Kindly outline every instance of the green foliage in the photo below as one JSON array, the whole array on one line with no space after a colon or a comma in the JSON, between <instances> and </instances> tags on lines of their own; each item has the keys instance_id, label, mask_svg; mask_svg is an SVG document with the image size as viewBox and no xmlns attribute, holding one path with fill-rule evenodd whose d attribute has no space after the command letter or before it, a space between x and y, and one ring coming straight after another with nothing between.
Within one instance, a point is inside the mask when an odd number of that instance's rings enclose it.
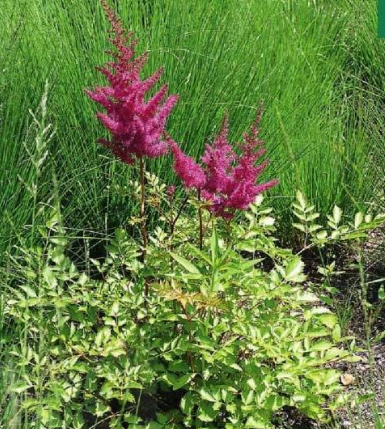
<instances>
[{"instance_id":1,"label":"green foliage","mask_svg":"<svg viewBox=\"0 0 385 429\"><path fill-rule=\"evenodd\" d=\"M353 221L343 223L343 212L341 208L336 205L333 207L332 214L327 215L327 225L321 225L314 221L320 218L320 213L315 211L315 206L307 203L305 196L299 191L297 191L296 200L293 204L293 214L299 219L300 223L293 223L294 227L304 233L304 247L301 251L314 247L322 248L327 244L334 244L339 242L363 239L367 238L367 232L372 230L382 225L385 220L385 214L378 214L374 217L370 213L365 215L361 212L356 213Z\"/></svg>"},{"instance_id":2,"label":"green foliage","mask_svg":"<svg viewBox=\"0 0 385 429\"><path fill-rule=\"evenodd\" d=\"M158 197L153 203L163 215L150 237L146 260L142 259L141 246L122 229L118 229L109 244L107 257L89 260L89 270L80 271L65 252L69 244L57 209L41 233L45 237L42 246L24 250L24 258L13 258L14 279L9 285L9 298L6 304L7 317L25 333L27 341L20 347L15 346L11 354L21 376L11 392L18 396L24 415L29 416L31 428L89 428L106 421L111 428L135 427L160 428L272 428L279 412L285 407L293 407L308 417L321 421L329 421L334 410L343 405L347 399L335 362L356 360L353 340L342 335L335 315L322 302L305 275L304 264L299 255L277 245L275 220L270 209L263 206L263 198L258 198L252 209L236 222L213 221L205 214L205 238L202 250L190 232L197 229L195 220L188 218L195 208L182 211L170 235L169 220L175 218L175 205L164 195L162 182L149 174L148 180L156 191L149 190L149 195ZM295 209L310 232L315 217L299 193ZM341 213L335 208L330 228L339 228ZM367 227L356 220L355 229Z\"/></svg>"}]
</instances>

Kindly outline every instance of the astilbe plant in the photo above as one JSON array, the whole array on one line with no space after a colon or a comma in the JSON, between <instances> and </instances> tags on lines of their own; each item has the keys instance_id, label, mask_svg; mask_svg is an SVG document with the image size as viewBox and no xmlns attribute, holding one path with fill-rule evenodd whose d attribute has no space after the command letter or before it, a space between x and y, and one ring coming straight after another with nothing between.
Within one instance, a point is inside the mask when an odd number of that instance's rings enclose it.
<instances>
[{"instance_id":1,"label":"astilbe plant","mask_svg":"<svg viewBox=\"0 0 385 429\"><path fill-rule=\"evenodd\" d=\"M138 76L145 63L145 55L133 60L135 41L128 43L133 34L126 35L113 12L103 3L114 33L115 61L101 69L110 84L87 93L108 111L98 117L111 134L111 141L101 141L126 164L139 160L143 246L119 228L109 244L107 254L102 260L86 259L87 272L80 271L67 255L68 241L61 218L59 201L47 222L42 246L22 249L22 259L10 254L13 274L5 313L11 324L17 324L25 334L25 342L13 349L11 367L17 368L21 376L10 392L18 395L24 421L39 429L144 428L150 429L219 428L278 428L283 410L294 409L313 419L327 422L346 399L335 362L357 360L343 345L351 338L343 337L336 317L311 290L300 256L278 246L271 209L262 206L262 192L277 184L277 180L256 184L268 161L256 163L265 152L258 134L261 112L240 145L234 149L228 141L228 116L212 145L206 145L201 165L185 154L164 131L166 119L176 101L176 95L164 100L167 88L163 87L146 102L145 95L159 79L161 70L143 82ZM164 155L170 146L174 156L174 168L186 188L196 190L214 216L206 228L207 241L200 240L200 250L193 243L197 224L187 205L189 196L180 204L175 188L144 172L144 159ZM324 245L326 240L361 238L366 231L376 225L358 213L353 225L340 225L342 213L337 207L328 223L333 231L310 223L316 218L299 193L296 214L303 223L296 226L311 238L311 245ZM146 176L147 200L160 213L148 244L144 213ZM227 228L236 210L249 210L231 228ZM257 255L270 259L274 266L268 270ZM201 208L199 204L200 239L202 235ZM224 218L229 222L215 222L215 217Z\"/></svg>"},{"instance_id":2,"label":"astilbe plant","mask_svg":"<svg viewBox=\"0 0 385 429\"><path fill-rule=\"evenodd\" d=\"M198 190L200 196L209 203L208 209L216 216L228 219L233 218L235 210L247 210L259 194L271 188L277 184L279 180L274 180L261 184L256 184L257 180L267 165L267 159L260 164L256 164L257 160L266 152L262 141L259 137L259 125L262 113L262 106L257 113L256 119L249 131L243 134L243 143L238 145L239 155L228 141L228 115L225 115L220 133L216 137L212 145L207 144L201 160L203 165L199 165L190 157L184 154L176 142L168 138L174 157L174 170L186 188L194 188Z\"/></svg>"},{"instance_id":3,"label":"astilbe plant","mask_svg":"<svg viewBox=\"0 0 385 429\"><path fill-rule=\"evenodd\" d=\"M111 135L111 140L102 139L98 141L105 146L124 163L133 164L137 158L140 162L140 175L141 191L140 214L142 222L141 232L142 236L142 257L145 258L148 239L146 222L145 195L145 157L154 158L164 155L168 152L168 144L162 137L164 133L167 119L178 99L178 95L172 95L165 99L168 87L164 85L151 97L146 101L146 97L149 92L159 80L163 71L162 67L145 80L141 79L140 74L147 61L147 53L135 57L135 47L138 41L133 38L133 33L125 31L116 15L106 2L102 0L102 5L112 28L110 30L113 35L110 41L115 49L108 52L115 61L110 61L104 66L97 69L107 78L108 86L96 87L93 91L87 90L88 96L103 107L107 111L103 113L97 113L98 118Z\"/></svg>"}]
</instances>

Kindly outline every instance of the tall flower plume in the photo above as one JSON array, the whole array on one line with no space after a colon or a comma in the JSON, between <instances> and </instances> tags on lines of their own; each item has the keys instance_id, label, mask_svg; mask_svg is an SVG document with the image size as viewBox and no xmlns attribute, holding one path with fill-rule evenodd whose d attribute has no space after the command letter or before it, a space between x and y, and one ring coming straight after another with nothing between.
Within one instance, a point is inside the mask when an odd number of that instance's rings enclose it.
<instances>
[{"instance_id":1,"label":"tall flower plume","mask_svg":"<svg viewBox=\"0 0 385 429\"><path fill-rule=\"evenodd\" d=\"M167 119L178 99L178 95L171 95L166 99L167 85L163 85L148 101L144 98L161 77L163 69L160 69L147 79L141 80L140 74L147 60L146 54L135 57L135 47L138 41L133 38L133 33L124 31L120 21L104 0L102 0L102 6L111 25L111 32L114 36L109 39L115 49L108 52L114 59L104 66L97 69L108 79L109 86L96 87L93 91L86 91L89 97L104 108L106 112L97 114L100 121L110 133L112 138L108 141L103 139L98 140L108 148L125 163L130 164L137 158L147 157L154 158L166 154L168 150L168 144L162 139Z\"/></svg>"},{"instance_id":2,"label":"tall flower plume","mask_svg":"<svg viewBox=\"0 0 385 429\"><path fill-rule=\"evenodd\" d=\"M258 136L262 110L262 106L258 111L254 122L248 132L243 133L243 142L239 145L239 155L228 141L228 118L226 114L220 132L211 145L207 144L201 160L202 166L196 163L192 158L185 155L176 143L168 137L168 141L171 147L174 157L174 170L187 188L194 188L200 191L202 198L209 202L209 209L214 215L226 218L233 218L235 210L246 210L255 199L257 195L276 185L279 180L274 180L261 184L256 183L258 178L266 167L268 160L256 165L258 159L267 151L263 146L263 142Z\"/></svg>"}]
</instances>

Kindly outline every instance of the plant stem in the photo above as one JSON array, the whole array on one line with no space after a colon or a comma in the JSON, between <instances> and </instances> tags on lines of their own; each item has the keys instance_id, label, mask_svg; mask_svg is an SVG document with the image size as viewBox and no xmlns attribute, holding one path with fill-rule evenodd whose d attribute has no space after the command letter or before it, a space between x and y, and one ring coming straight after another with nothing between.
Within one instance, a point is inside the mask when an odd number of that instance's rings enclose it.
<instances>
[{"instance_id":1,"label":"plant stem","mask_svg":"<svg viewBox=\"0 0 385 429\"><path fill-rule=\"evenodd\" d=\"M370 378L373 386L375 382L375 376L373 368L375 364L371 342L371 335L372 321L370 309L368 308L368 304L367 297L368 291L367 284L365 276L364 263L364 256L363 245L364 244L360 243L359 250L359 262L360 286L361 286L360 295L362 310L363 310L364 322L366 345L368 353L368 357L370 370Z\"/></svg>"},{"instance_id":2,"label":"plant stem","mask_svg":"<svg viewBox=\"0 0 385 429\"><path fill-rule=\"evenodd\" d=\"M142 246L143 246L141 258L143 263L145 263L146 256L147 252L148 236L146 222L145 208L146 210L145 201L145 162L142 156L140 159L140 183L141 193L140 210L141 224ZM148 296L149 292L149 283L148 279L145 279L145 296Z\"/></svg>"},{"instance_id":3,"label":"plant stem","mask_svg":"<svg viewBox=\"0 0 385 429\"><path fill-rule=\"evenodd\" d=\"M147 235L146 219L145 214L145 164L142 156L140 159L140 182L141 192L140 211L141 223L142 223L141 227L142 241L143 246L142 255L142 260L144 261L146 256L148 240Z\"/></svg>"},{"instance_id":4,"label":"plant stem","mask_svg":"<svg viewBox=\"0 0 385 429\"><path fill-rule=\"evenodd\" d=\"M199 221L199 247L201 251L203 247L203 220L202 215L201 196L201 192L202 191L198 190L198 199L199 207L198 211Z\"/></svg>"}]
</instances>

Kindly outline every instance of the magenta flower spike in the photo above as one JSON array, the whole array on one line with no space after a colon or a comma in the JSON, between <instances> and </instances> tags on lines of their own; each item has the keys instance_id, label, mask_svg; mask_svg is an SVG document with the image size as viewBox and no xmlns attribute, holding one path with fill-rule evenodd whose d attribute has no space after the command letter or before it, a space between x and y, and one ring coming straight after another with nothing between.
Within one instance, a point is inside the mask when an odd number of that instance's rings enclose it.
<instances>
[{"instance_id":1,"label":"magenta flower spike","mask_svg":"<svg viewBox=\"0 0 385 429\"><path fill-rule=\"evenodd\" d=\"M174 156L174 170L186 188L196 188L200 193L201 197L209 203L208 209L216 216L228 219L233 218L235 210L246 210L254 202L257 195L276 185L279 180L274 180L261 184L256 183L258 178L266 167L268 160L256 165L258 159L267 151L263 146L263 142L258 136L262 108L259 108L256 119L249 131L243 134L243 143L239 145L239 153L238 155L228 141L228 118L226 113L220 132L211 145L207 144L202 159L202 166L198 165L192 158L185 155L176 143L169 139L169 143Z\"/></svg>"},{"instance_id":2,"label":"magenta flower spike","mask_svg":"<svg viewBox=\"0 0 385 429\"><path fill-rule=\"evenodd\" d=\"M134 58L137 41L133 39L133 33L126 33L117 17L104 0L102 4L112 28L110 32L114 34L110 41L115 48L114 52L108 52L115 59L98 70L105 75L109 86L97 87L92 91L86 91L89 97L104 108L106 112L96 114L100 121L111 134L111 140L100 139L99 142L108 148L125 163L132 164L136 158L148 157L155 158L168 153L168 144L162 139L167 119L178 99L178 95L171 95L166 99L167 85L163 85L152 97L146 100L146 95L160 79L164 69L160 69L147 79L143 80L139 76L147 60L146 54Z\"/></svg>"},{"instance_id":3,"label":"magenta flower spike","mask_svg":"<svg viewBox=\"0 0 385 429\"><path fill-rule=\"evenodd\" d=\"M173 141L168 135L167 137L168 143L174 156L174 169L177 175L181 180L186 188L192 188L201 189L205 185L206 179L205 173L202 167L197 164L192 157L185 155L175 141Z\"/></svg>"}]
</instances>

